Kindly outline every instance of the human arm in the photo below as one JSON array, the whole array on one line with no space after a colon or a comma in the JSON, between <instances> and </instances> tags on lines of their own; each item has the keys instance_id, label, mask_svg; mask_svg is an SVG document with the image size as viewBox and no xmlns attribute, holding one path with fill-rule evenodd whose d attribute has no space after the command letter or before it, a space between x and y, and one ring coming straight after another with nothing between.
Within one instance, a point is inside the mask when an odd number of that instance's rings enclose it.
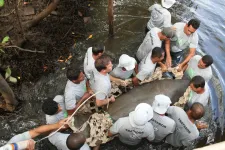
<instances>
[{"instance_id":1,"label":"human arm","mask_svg":"<svg viewBox=\"0 0 225 150\"><path fill-rule=\"evenodd\" d=\"M106 105L110 102L114 102L115 101L115 97L114 96L110 96L112 97L101 100L96 98L96 104L98 107Z\"/></svg>"},{"instance_id":2,"label":"human arm","mask_svg":"<svg viewBox=\"0 0 225 150\"><path fill-rule=\"evenodd\" d=\"M184 70L183 69L183 68L195 54L196 50L196 48L190 48L189 53L183 62L178 65L179 69L178 67L178 71Z\"/></svg>"},{"instance_id":3,"label":"human arm","mask_svg":"<svg viewBox=\"0 0 225 150\"><path fill-rule=\"evenodd\" d=\"M136 63L135 66L134 71L137 75L138 73L138 64Z\"/></svg>"},{"instance_id":4,"label":"human arm","mask_svg":"<svg viewBox=\"0 0 225 150\"><path fill-rule=\"evenodd\" d=\"M43 125L34 129L30 130L29 133L31 138L34 138L40 135L41 134L42 134L46 133L51 132L59 128L64 125L65 125L64 128L64 129L69 127L67 126L66 125L67 118L62 120L61 120L58 122L54 124Z\"/></svg>"},{"instance_id":5,"label":"human arm","mask_svg":"<svg viewBox=\"0 0 225 150\"><path fill-rule=\"evenodd\" d=\"M89 80L87 80L86 83L87 92L91 94L94 94L93 90L91 89Z\"/></svg>"},{"instance_id":6,"label":"human arm","mask_svg":"<svg viewBox=\"0 0 225 150\"><path fill-rule=\"evenodd\" d=\"M161 62L158 62L158 63L160 66L162 70L162 72L166 72L167 70L167 66Z\"/></svg>"},{"instance_id":7,"label":"human arm","mask_svg":"<svg viewBox=\"0 0 225 150\"><path fill-rule=\"evenodd\" d=\"M133 77L132 80L132 82L134 86L138 86L140 81L137 77Z\"/></svg>"},{"instance_id":8,"label":"human arm","mask_svg":"<svg viewBox=\"0 0 225 150\"><path fill-rule=\"evenodd\" d=\"M110 76L110 80L113 82L117 83L118 84L122 84L120 85L126 86L126 82L123 80L112 76L112 75L108 75Z\"/></svg>"},{"instance_id":9,"label":"human arm","mask_svg":"<svg viewBox=\"0 0 225 150\"><path fill-rule=\"evenodd\" d=\"M170 53L170 40L168 39L169 40L165 40L165 45L166 59L166 65L167 67L171 67L172 63L172 59Z\"/></svg>"}]
</instances>

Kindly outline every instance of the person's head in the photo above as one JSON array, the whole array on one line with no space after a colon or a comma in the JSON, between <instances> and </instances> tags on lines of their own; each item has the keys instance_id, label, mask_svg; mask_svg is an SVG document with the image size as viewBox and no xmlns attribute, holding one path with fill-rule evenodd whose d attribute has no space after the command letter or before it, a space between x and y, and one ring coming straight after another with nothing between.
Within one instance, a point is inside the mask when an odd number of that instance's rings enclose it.
<instances>
[{"instance_id":1,"label":"person's head","mask_svg":"<svg viewBox=\"0 0 225 150\"><path fill-rule=\"evenodd\" d=\"M97 45L96 45L92 47L92 51L93 55L94 55L98 58L99 57L103 54L105 50L105 46L103 45L99 45L101 44Z\"/></svg>"},{"instance_id":2,"label":"person's head","mask_svg":"<svg viewBox=\"0 0 225 150\"><path fill-rule=\"evenodd\" d=\"M196 102L192 104L189 110L187 110L187 114L189 118L194 120L198 120L202 118L204 116L205 112L204 106L200 103L198 102Z\"/></svg>"},{"instance_id":3,"label":"person's head","mask_svg":"<svg viewBox=\"0 0 225 150\"><path fill-rule=\"evenodd\" d=\"M157 95L155 96L155 100L153 102L152 107L154 111L155 112L162 115L165 114L171 103L172 103L169 97L162 94Z\"/></svg>"},{"instance_id":4,"label":"person's head","mask_svg":"<svg viewBox=\"0 0 225 150\"><path fill-rule=\"evenodd\" d=\"M143 127L151 118L152 120L153 114L153 110L151 106L149 104L145 103L140 103L140 104L136 106L135 110L129 114L129 120L132 126L137 127Z\"/></svg>"},{"instance_id":5,"label":"person's head","mask_svg":"<svg viewBox=\"0 0 225 150\"><path fill-rule=\"evenodd\" d=\"M50 115L54 115L60 112L61 110L62 112L62 109L60 105L56 102L51 99L47 99L47 101L46 99L42 105L42 110L45 114Z\"/></svg>"},{"instance_id":6,"label":"person's head","mask_svg":"<svg viewBox=\"0 0 225 150\"><path fill-rule=\"evenodd\" d=\"M193 91L199 94L203 92L205 87L205 81L203 77L201 76L194 76L191 80L189 84L192 90Z\"/></svg>"},{"instance_id":7,"label":"person's head","mask_svg":"<svg viewBox=\"0 0 225 150\"><path fill-rule=\"evenodd\" d=\"M84 144L86 140L85 136L83 134L79 133L73 133L69 135L66 141L66 146L67 144L68 149L73 150L79 150Z\"/></svg>"},{"instance_id":8,"label":"person's head","mask_svg":"<svg viewBox=\"0 0 225 150\"><path fill-rule=\"evenodd\" d=\"M168 9L168 8L172 7L172 5L177 1L173 0L161 0L161 3L163 7Z\"/></svg>"},{"instance_id":9,"label":"person's head","mask_svg":"<svg viewBox=\"0 0 225 150\"><path fill-rule=\"evenodd\" d=\"M200 60L199 59L198 66L199 68L204 69L208 67L213 63L213 59L212 56L208 55L203 56Z\"/></svg>"},{"instance_id":10,"label":"person's head","mask_svg":"<svg viewBox=\"0 0 225 150\"><path fill-rule=\"evenodd\" d=\"M164 58L165 53L163 49L159 47L155 47L152 51L151 60L152 58L153 63L161 62Z\"/></svg>"},{"instance_id":11,"label":"person's head","mask_svg":"<svg viewBox=\"0 0 225 150\"><path fill-rule=\"evenodd\" d=\"M199 27L200 25L200 21L197 19L192 19L188 22L189 23L185 25L184 30L185 34L189 36L190 35L194 33Z\"/></svg>"},{"instance_id":12,"label":"person's head","mask_svg":"<svg viewBox=\"0 0 225 150\"><path fill-rule=\"evenodd\" d=\"M159 34L160 36L159 35L160 40L166 40L174 37L176 33L176 29L175 31L174 29L170 27L166 27L162 29L161 34Z\"/></svg>"},{"instance_id":13,"label":"person's head","mask_svg":"<svg viewBox=\"0 0 225 150\"><path fill-rule=\"evenodd\" d=\"M136 60L133 58L125 54L122 54L119 59L119 62L118 67L120 67L125 71L129 71L134 69L135 68Z\"/></svg>"},{"instance_id":14,"label":"person's head","mask_svg":"<svg viewBox=\"0 0 225 150\"><path fill-rule=\"evenodd\" d=\"M95 67L97 70L97 71L101 72L106 73L110 72L112 69L112 65L113 67L110 57L106 55L103 55L99 57L95 62Z\"/></svg>"},{"instance_id":15,"label":"person's head","mask_svg":"<svg viewBox=\"0 0 225 150\"><path fill-rule=\"evenodd\" d=\"M76 84L78 84L84 80L85 78L85 76L83 72L80 67L76 68L68 68L67 73L68 74L66 74L68 79L72 82Z\"/></svg>"}]
</instances>

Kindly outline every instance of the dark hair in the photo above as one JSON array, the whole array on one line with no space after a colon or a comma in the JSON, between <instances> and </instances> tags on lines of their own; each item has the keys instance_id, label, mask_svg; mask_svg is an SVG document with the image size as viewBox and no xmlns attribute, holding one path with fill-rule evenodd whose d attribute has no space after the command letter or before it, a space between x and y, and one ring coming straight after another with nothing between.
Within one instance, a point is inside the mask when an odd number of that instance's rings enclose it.
<instances>
[{"instance_id":1,"label":"dark hair","mask_svg":"<svg viewBox=\"0 0 225 150\"><path fill-rule=\"evenodd\" d=\"M155 47L152 51L151 59L152 58L157 58L155 57L160 58L161 58L164 52L164 50L163 49L159 47Z\"/></svg>"},{"instance_id":2,"label":"dark hair","mask_svg":"<svg viewBox=\"0 0 225 150\"><path fill-rule=\"evenodd\" d=\"M67 77L70 81L75 80L77 80L78 79L80 74L82 71L80 67L76 68L68 68L67 72L66 76L67 74Z\"/></svg>"},{"instance_id":3,"label":"dark hair","mask_svg":"<svg viewBox=\"0 0 225 150\"><path fill-rule=\"evenodd\" d=\"M51 99L47 99L47 101L46 99L42 105L42 110L45 114L49 115L53 115L57 113L58 109L58 103L54 101Z\"/></svg>"},{"instance_id":4,"label":"dark hair","mask_svg":"<svg viewBox=\"0 0 225 150\"><path fill-rule=\"evenodd\" d=\"M213 62L213 59L211 55L206 55L202 57L202 60L206 67L210 66Z\"/></svg>"},{"instance_id":5,"label":"dark hair","mask_svg":"<svg viewBox=\"0 0 225 150\"><path fill-rule=\"evenodd\" d=\"M97 45L92 47L92 52L94 55L98 55L99 53L103 53L105 48L104 45Z\"/></svg>"},{"instance_id":6,"label":"dark hair","mask_svg":"<svg viewBox=\"0 0 225 150\"><path fill-rule=\"evenodd\" d=\"M66 141L66 146L67 144L68 149L73 150L79 150L84 144L86 140L85 136L83 134L79 133L73 133L69 135Z\"/></svg>"},{"instance_id":7,"label":"dark hair","mask_svg":"<svg viewBox=\"0 0 225 150\"><path fill-rule=\"evenodd\" d=\"M205 112L204 106L200 103L199 102L195 102L195 104L194 102L190 108L191 112L191 117L195 120L196 120L200 119L204 116Z\"/></svg>"},{"instance_id":8,"label":"dark hair","mask_svg":"<svg viewBox=\"0 0 225 150\"><path fill-rule=\"evenodd\" d=\"M107 68L106 66L110 63L111 60L109 56L105 55L103 55L99 57L95 62L95 67L99 72Z\"/></svg>"},{"instance_id":9,"label":"dark hair","mask_svg":"<svg viewBox=\"0 0 225 150\"><path fill-rule=\"evenodd\" d=\"M194 29L198 29L200 25L200 20L196 19L191 19L188 23L188 27L191 25Z\"/></svg>"},{"instance_id":10,"label":"dark hair","mask_svg":"<svg viewBox=\"0 0 225 150\"><path fill-rule=\"evenodd\" d=\"M197 75L199 76L195 76L191 79L190 84L192 83L193 84L195 88L200 88L198 87L204 88L205 86L205 79L201 76Z\"/></svg>"}]
</instances>

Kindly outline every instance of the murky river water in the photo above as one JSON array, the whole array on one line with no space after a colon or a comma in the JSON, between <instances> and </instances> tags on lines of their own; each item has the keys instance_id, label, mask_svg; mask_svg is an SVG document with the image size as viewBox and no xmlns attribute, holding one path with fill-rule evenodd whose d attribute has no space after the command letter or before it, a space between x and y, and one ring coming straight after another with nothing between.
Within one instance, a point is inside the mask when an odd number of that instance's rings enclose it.
<instances>
[{"instance_id":1,"label":"murky river water","mask_svg":"<svg viewBox=\"0 0 225 150\"><path fill-rule=\"evenodd\" d=\"M169 10L173 17L172 19L174 23L178 21L187 21L196 16L202 22L198 32L200 38L198 51L201 53L206 53L212 55L215 61L213 67L215 77L213 79L210 83L211 89L211 105L208 109L208 117L204 118L210 124L210 129L201 134L209 133L212 138L208 138L209 142L212 140L215 135L215 124L217 123L223 130L224 124L224 120L225 96L222 91L225 91L225 82L223 77L225 76L225 47L224 49L225 41L225 17L223 10L225 7L225 0L196 0L192 1L188 0L178 0L176 4ZM107 53L114 58L115 63L123 52L133 56L137 50L144 37L144 29L149 18L149 13L147 9L154 2L147 0L116 0L114 12L115 12L115 37L111 39L108 38L107 13L107 0L95 0L91 5L91 9L93 16L93 20L91 24L87 25L87 29L93 36L93 38L77 43L76 48L72 50L75 56L81 61L88 47L97 42L101 42L105 44L107 49ZM4 144L8 139L14 135L28 130L45 122L44 115L41 110L41 103L48 97L53 97L58 94L62 94L66 83L65 70L61 70L61 68L57 68L56 74L51 74L46 77L42 77L36 84L32 83L27 83L23 85L20 91L17 91L19 98L22 102L21 107L16 113L0 116L0 146ZM103 149L115 149L116 141L114 141L103 147ZM152 149L146 142L140 149ZM37 149L52 149L41 144ZM216 135L218 140L220 138L220 130ZM213 115L213 119L211 119L211 111ZM118 149L124 149L122 146Z\"/></svg>"}]
</instances>

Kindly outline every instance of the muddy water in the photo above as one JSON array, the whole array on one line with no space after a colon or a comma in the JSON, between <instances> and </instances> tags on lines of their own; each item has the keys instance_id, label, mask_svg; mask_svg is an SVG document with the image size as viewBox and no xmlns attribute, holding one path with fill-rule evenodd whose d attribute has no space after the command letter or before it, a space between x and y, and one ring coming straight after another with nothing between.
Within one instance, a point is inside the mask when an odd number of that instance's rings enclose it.
<instances>
[{"instance_id":1,"label":"muddy water","mask_svg":"<svg viewBox=\"0 0 225 150\"><path fill-rule=\"evenodd\" d=\"M212 1L208 0L199 0L192 2L189 0L180 0L170 9L169 9L173 17L173 24L177 21L187 21L194 17L199 18L202 22L200 29L198 31L200 38L198 51L201 53L211 54L215 60L213 67L214 69L214 79L210 82L211 90L211 104L209 108L207 108L207 114L204 120L210 123L210 129L201 132L201 138L206 134L210 134L210 138L202 138L205 145L207 139L209 143L212 142L215 136L219 137L220 132L216 135L216 122L222 129L224 120L223 117L225 104L223 101L225 98L222 92L225 88L224 79L225 73L224 62L225 64L224 41L225 41L224 26L225 17L223 11L225 4L225 0L216 0ZM152 1L134 0L116 0L115 4L115 38L108 38L107 13L107 0L97 0L92 3L92 9L93 19L92 23L87 26L88 35L92 34L93 38L76 43L76 48L71 50L76 57L80 60L82 60L86 49L94 43L99 42L104 43L107 49L107 53L114 58L114 63L122 53L127 53L133 57L144 37L144 28L149 18L149 13L146 9L153 3ZM23 85L17 95L21 101L21 105L15 114L4 114L4 116L0 116L0 145L3 145L8 139L14 135L28 130L45 122L44 115L41 110L41 103L48 97L53 97L58 94L62 94L66 83L65 70L61 70L66 66L56 68L56 73L43 77L36 83L27 83ZM102 149L126 149L121 146L117 146L118 141L114 141L103 146ZM140 149L151 149L151 146L145 142ZM46 149L45 142L38 146L38 149ZM53 149L52 147L48 148L47 149ZM213 120L211 117L213 113ZM74 60L75 64L77 60Z\"/></svg>"}]
</instances>

